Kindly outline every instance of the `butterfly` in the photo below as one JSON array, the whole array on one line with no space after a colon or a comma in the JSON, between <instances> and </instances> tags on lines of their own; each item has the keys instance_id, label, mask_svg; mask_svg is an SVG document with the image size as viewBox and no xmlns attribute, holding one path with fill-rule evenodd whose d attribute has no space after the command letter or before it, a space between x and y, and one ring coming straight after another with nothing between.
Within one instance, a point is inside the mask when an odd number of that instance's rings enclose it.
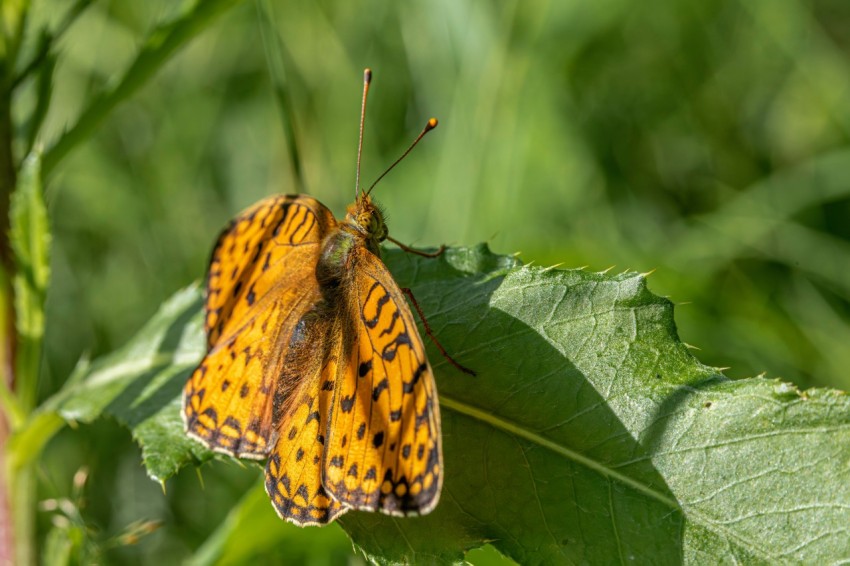
<instances>
[{"instance_id":1,"label":"butterfly","mask_svg":"<svg viewBox=\"0 0 850 566\"><path fill-rule=\"evenodd\" d=\"M382 213L370 196L369 191L359 190L344 219L338 221L329 209L309 195L283 195L266 198L238 215L218 238L210 261L205 304L206 355L185 384L182 411L186 433L215 451L240 458L265 459L265 488L279 516L300 526L327 524L352 508L403 516L429 513L438 503L443 479L439 406L433 372L405 296L382 261L379 244L389 237ZM372 72L366 69L358 153L358 179L366 96ZM432 118L402 159L437 122Z\"/></svg>"}]
</instances>

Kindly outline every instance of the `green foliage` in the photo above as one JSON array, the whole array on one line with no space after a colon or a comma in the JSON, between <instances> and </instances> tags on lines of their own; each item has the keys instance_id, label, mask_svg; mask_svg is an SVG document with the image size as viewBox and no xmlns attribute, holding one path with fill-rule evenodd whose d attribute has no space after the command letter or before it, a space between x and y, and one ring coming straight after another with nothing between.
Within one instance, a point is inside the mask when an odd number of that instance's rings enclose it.
<instances>
[{"instance_id":1,"label":"green foliage","mask_svg":"<svg viewBox=\"0 0 850 566\"><path fill-rule=\"evenodd\" d=\"M525 267L481 248L450 248L442 259L430 260L392 251L386 259L399 283L412 288L436 333L453 354L480 373L474 378L455 371L432 347L429 352L437 376L443 424L446 477L441 504L427 517L402 519L353 511L339 520L358 548L374 562L461 561L466 550L489 543L519 563L703 562L707 557L724 562L826 562L848 554L850 548L844 527L850 520L850 502L842 497L850 472L834 463L850 459L850 398L832 390L801 391L780 381L759 378L731 381L695 360L676 335L671 302L647 291L645 277L634 273L615 275ZM180 388L203 354L199 291L193 287L176 294L126 348L95 364L57 404L65 418L90 419L105 411L128 425L142 448L148 475L162 482L186 463L209 457L184 435L179 416ZM270 504L258 484L204 548L197 561L210 564L229 545L259 532L251 509Z\"/></svg>"},{"instance_id":2,"label":"green foliage","mask_svg":"<svg viewBox=\"0 0 850 566\"><path fill-rule=\"evenodd\" d=\"M703 349L702 358L741 377L765 372L800 384L850 388L847 372L850 315L846 218L850 212L847 184L820 191L843 171L839 158L847 146L846 105L836 103L847 80L850 10L844 0L825 0L803 7L789 1L706 0L695 7L681 0L664 0L655 10L635 11L631 2L556 3L540 0L483 5L447 2L367 3L355 9L340 1L291 6L277 2L241 3L222 15L186 49L157 64L155 78L111 106L91 144L81 138L56 172L50 204L58 210L53 315L58 328L76 328L47 341L53 392L84 350L100 356L123 344L173 291L200 277L215 233L238 211L267 194L305 189L340 214L351 197L361 70L369 65L375 72L364 157L364 177L368 180L393 160L429 115L440 118L440 128L374 192L390 213L390 232L401 241L432 244L488 241L492 247L542 263L655 270L658 291L690 305L678 312L686 341ZM39 136L49 150L106 90L111 93L159 32L192 12L169 0L94 4L61 36L61 58L54 73L63 95L54 101ZM54 20L44 14L62 2L33 5L32 29ZM17 105L21 123L30 118L30 105Z\"/></svg>"},{"instance_id":3,"label":"green foliage","mask_svg":"<svg viewBox=\"0 0 850 566\"><path fill-rule=\"evenodd\" d=\"M16 375L0 380L0 402L13 434L0 438L15 494L21 565L36 560L27 550L43 549L42 560L146 563L190 557L198 563L240 563L256 557L340 562L348 544L339 528L302 531L281 523L262 498L258 469L215 459L180 434L177 406L181 383L200 353L198 281L215 234L236 211L270 193L306 190L339 213L351 198L361 68L375 69L364 156L366 180L395 158L430 114L439 117L442 126L374 192L388 210L391 235L408 243L488 242L498 250L521 250L537 263L654 269L653 289L689 303L675 312L684 340L702 347L701 359L737 379L766 372L802 385L850 388L850 278L849 183L850 4L843 0L662 1L643 11L622 0L587 3L529 0L488 3L461 1L349 2L10 0L0 8L0 196L15 193L9 242L18 256L14 278L17 340ZM846 557L844 395L825 389L802 392L777 380L728 381L690 357L676 336L669 303L647 292L643 278L508 266L509 259L455 249L447 264L390 256L394 274L413 286L452 352L482 373L475 381L438 368L446 428L447 490L437 515L411 521L352 514L342 522L362 550L379 562L411 553L397 541L403 533L422 558L453 558L482 541L522 561L558 556L580 562L614 551L619 562L657 550L661 561L715 562L718 548L747 563ZM143 477L136 445L113 420L130 429L149 475L168 483L166 493ZM83 464L97 481L86 490L70 482ZM510 359L508 345L519 341L536 359ZM63 504L35 516L36 500ZM431 523L440 517L457 528L449 535ZM191 464L201 463L206 487L202 492ZM467 460L489 474L483 485ZM487 551L472 551L466 558L487 561Z\"/></svg>"}]
</instances>

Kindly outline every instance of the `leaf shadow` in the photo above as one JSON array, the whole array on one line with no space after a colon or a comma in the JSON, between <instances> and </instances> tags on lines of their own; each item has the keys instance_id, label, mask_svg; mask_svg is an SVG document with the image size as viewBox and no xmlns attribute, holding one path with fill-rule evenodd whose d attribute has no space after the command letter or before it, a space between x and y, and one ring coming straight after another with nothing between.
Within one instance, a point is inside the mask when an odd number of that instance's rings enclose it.
<instances>
[{"instance_id":1,"label":"leaf shadow","mask_svg":"<svg viewBox=\"0 0 850 566\"><path fill-rule=\"evenodd\" d=\"M665 441L665 436L668 431L668 424L671 419L679 418L681 413L685 406L691 404L694 398L710 392L715 389L727 386L731 380L722 374L718 373L699 378L692 382L678 385L665 398L654 413L651 420L652 424L642 436L642 442L650 453L657 452L662 446ZM709 410L713 404L709 401L699 401L705 404L701 407Z\"/></svg>"},{"instance_id":2,"label":"leaf shadow","mask_svg":"<svg viewBox=\"0 0 850 566\"><path fill-rule=\"evenodd\" d=\"M488 542L519 563L627 563L681 564L683 560L683 516L665 480L652 464L649 446L634 438L587 376L537 330L494 305L493 296L504 283L504 276L473 275L480 267L456 269L447 277L446 267L391 257L394 275L401 285L415 278L414 291L436 335L453 356L479 373L473 378L451 368L429 344L440 397L444 447L445 481L439 506L428 516L402 519L354 511L339 520L360 548L391 560L438 561L463 558L446 549L470 549ZM478 250L484 261L496 259L485 247Z\"/></svg>"}]
</instances>

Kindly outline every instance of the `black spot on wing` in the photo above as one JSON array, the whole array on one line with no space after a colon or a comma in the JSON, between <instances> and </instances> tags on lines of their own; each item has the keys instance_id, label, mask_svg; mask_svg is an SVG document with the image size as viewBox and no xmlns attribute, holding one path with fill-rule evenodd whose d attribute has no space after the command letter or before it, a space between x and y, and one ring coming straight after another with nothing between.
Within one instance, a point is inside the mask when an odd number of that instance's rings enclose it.
<instances>
[{"instance_id":1,"label":"black spot on wing","mask_svg":"<svg viewBox=\"0 0 850 566\"><path fill-rule=\"evenodd\" d=\"M358 369L358 377L362 378L366 376L372 369L372 360L370 359L360 363Z\"/></svg>"},{"instance_id":2,"label":"black spot on wing","mask_svg":"<svg viewBox=\"0 0 850 566\"><path fill-rule=\"evenodd\" d=\"M399 320L400 314L398 310L393 312L389 325L380 332L379 336L383 336L391 333L395 327L397 321Z\"/></svg>"},{"instance_id":3,"label":"black spot on wing","mask_svg":"<svg viewBox=\"0 0 850 566\"><path fill-rule=\"evenodd\" d=\"M404 345L411 346L411 341L407 332L401 332L394 340L384 347L382 354L383 360L390 361L394 360L400 346Z\"/></svg>"},{"instance_id":4,"label":"black spot on wing","mask_svg":"<svg viewBox=\"0 0 850 566\"><path fill-rule=\"evenodd\" d=\"M305 485L301 484L296 491L296 494L301 497L306 501L309 502L309 493Z\"/></svg>"},{"instance_id":5,"label":"black spot on wing","mask_svg":"<svg viewBox=\"0 0 850 566\"><path fill-rule=\"evenodd\" d=\"M211 407L209 407L204 410L202 414L210 418L213 422L217 424L218 422L218 418L217 413L215 409Z\"/></svg>"},{"instance_id":6,"label":"black spot on wing","mask_svg":"<svg viewBox=\"0 0 850 566\"><path fill-rule=\"evenodd\" d=\"M380 310L382 305L381 300L385 303L388 298L387 294L380 298L376 309L377 309L375 317L367 319L364 310L370 303L374 292L379 289L383 288L380 283L374 282L370 288L363 302L363 306L361 309L361 318L368 328L372 329L377 325L380 315Z\"/></svg>"},{"instance_id":7,"label":"black spot on wing","mask_svg":"<svg viewBox=\"0 0 850 566\"><path fill-rule=\"evenodd\" d=\"M347 413L351 412L352 408L353 408L356 395L356 389L351 396L347 396L342 399L340 403L340 408L343 413Z\"/></svg>"},{"instance_id":8,"label":"black spot on wing","mask_svg":"<svg viewBox=\"0 0 850 566\"><path fill-rule=\"evenodd\" d=\"M412 393L415 386L421 378L424 373L427 369L427 362L422 362L415 371L413 376L409 382L403 382L403 393Z\"/></svg>"},{"instance_id":9,"label":"black spot on wing","mask_svg":"<svg viewBox=\"0 0 850 566\"><path fill-rule=\"evenodd\" d=\"M231 428L238 432L237 434L241 435L241 424L237 419L232 416L228 416L225 420L223 425Z\"/></svg>"},{"instance_id":10,"label":"black spot on wing","mask_svg":"<svg viewBox=\"0 0 850 566\"><path fill-rule=\"evenodd\" d=\"M373 388L372 395L373 401L377 401L384 390L388 389L389 385L388 379L386 377Z\"/></svg>"}]
</instances>

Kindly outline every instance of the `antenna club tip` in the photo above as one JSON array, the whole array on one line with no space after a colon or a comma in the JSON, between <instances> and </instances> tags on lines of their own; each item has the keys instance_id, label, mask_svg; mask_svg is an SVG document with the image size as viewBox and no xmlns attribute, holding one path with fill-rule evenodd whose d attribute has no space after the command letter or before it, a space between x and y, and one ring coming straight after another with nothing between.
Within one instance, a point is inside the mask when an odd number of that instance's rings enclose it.
<instances>
[{"instance_id":1,"label":"antenna club tip","mask_svg":"<svg viewBox=\"0 0 850 566\"><path fill-rule=\"evenodd\" d=\"M372 78L372 70L369 68L365 68L364 71L364 82L368 84L369 83L371 82Z\"/></svg>"},{"instance_id":2,"label":"antenna club tip","mask_svg":"<svg viewBox=\"0 0 850 566\"><path fill-rule=\"evenodd\" d=\"M438 124L439 123L437 119L432 117L428 121L426 127L427 130L430 130L436 128Z\"/></svg>"}]
</instances>

